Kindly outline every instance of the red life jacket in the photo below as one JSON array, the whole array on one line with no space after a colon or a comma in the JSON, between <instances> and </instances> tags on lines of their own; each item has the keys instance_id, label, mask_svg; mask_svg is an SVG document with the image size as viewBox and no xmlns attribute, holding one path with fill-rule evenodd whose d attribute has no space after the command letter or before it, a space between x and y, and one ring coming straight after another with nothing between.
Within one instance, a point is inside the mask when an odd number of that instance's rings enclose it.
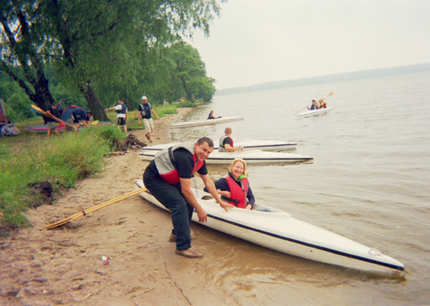
<instances>
[{"instance_id":1,"label":"red life jacket","mask_svg":"<svg viewBox=\"0 0 430 306\"><path fill-rule=\"evenodd\" d=\"M230 194L230 199L235 201L228 201L232 204L240 208L246 208L247 202L248 202L247 197L249 186L249 182L247 178L243 178L241 179L242 187L229 175L224 179L226 179L231 195Z\"/></svg>"},{"instance_id":2,"label":"red life jacket","mask_svg":"<svg viewBox=\"0 0 430 306\"><path fill-rule=\"evenodd\" d=\"M174 146L157 154L154 158L154 162L157 169L159 173L161 178L165 181L170 184L177 184L180 182L179 178L179 174L177 170L174 165L175 161L174 160L173 152L180 148L185 149L192 154L194 164L193 168L192 173L196 172L203 166L204 162L203 160L197 160L197 156L194 152L194 146L190 147L178 145L179 146Z\"/></svg>"}]
</instances>

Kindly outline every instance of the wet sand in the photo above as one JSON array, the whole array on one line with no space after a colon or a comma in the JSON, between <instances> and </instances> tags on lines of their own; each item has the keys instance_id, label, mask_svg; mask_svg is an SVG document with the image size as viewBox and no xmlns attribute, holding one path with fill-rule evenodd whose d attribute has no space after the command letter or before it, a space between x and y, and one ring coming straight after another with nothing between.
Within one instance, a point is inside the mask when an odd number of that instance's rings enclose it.
<instances>
[{"instance_id":1,"label":"wet sand","mask_svg":"<svg viewBox=\"0 0 430 306\"><path fill-rule=\"evenodd\" d=\"M202 289L202 284L206 281L193 271L202 265L200 260L188 259L174 254L175 246L168 241L171 224L168 214L146 204L139 196L135 196L97 211L54 230L46 230L44 225L60 220L77 212L83 208L87 208L137 189L133 181L141 177L147 163L140 160L138 154L140 150L131 150L126 154L107 158L104 170L96 176L78 182L76 188L69 190L51 205L43 205L26 213L33 227L23 229L0 241L0 305L53 305L57 304L96 305L179 305L223 303L228 301L221 292L213 288ZM171 115L155 121L156 128L154 143L162 143L167 141L169 124L174 120L178 120L192 109L181 109L179 115ZM142 141L146 141L142 131L131 131ZM111 257L110 262L106 265L101 261L102 256Z\"/></svg>"}]
</instances>

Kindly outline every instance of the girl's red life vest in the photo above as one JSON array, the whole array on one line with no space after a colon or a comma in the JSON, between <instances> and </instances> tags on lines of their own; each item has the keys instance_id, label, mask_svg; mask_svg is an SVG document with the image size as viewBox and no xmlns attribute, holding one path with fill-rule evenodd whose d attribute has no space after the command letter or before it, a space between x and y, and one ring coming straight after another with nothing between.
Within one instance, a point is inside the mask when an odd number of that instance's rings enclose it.
<instances>
[{"instance_id":1,"label":"girl's red life vest","mask_svg":"<svg viewBox=\"0 0 430 306\"><path fill-rule=\"evenodd\" d=\"M232 204L240 208L246 208L247 202L248 202L247 197L249 186L249 182L247 178L242 178L241 181L242 187L229 175L224 179L226 179L231 195L230 194L230 199L235 201L228 201Z\"/></svg>"},{"instance_id":2,"label":"girl's red life vest","mask_svg":"<svg viewBox=\"0 0 430 306\"><path fill-rule=\"evenodd\" d=\"M232 138L228 136L225 135L221 137L219 141L219 151L226 151L225 147L224 146L224 142L226 138L230 139L231 143L231 147L234 147L234 142Z\"/></svg>"},{"instance_id":3,"label":"girl's red life vest","mask_svg":"<svg viewBox=\"0 0 430 306\"><path fill-rule=\"evenodd\" d=\"M192 155L194 164L192 172L193 173L197 172L203 165L205 161L197 160L196 154L194 152L194 145L190 146L185 146L179 145L175 146L169 148L156 154L154 158L154 162L157 169L159 173L161 178L165 181L170 184L179 184L180 180L179 179L179 174L177 170L174 165L175 164L174 155L173 156L174 151L180 148L185 149Z\"/></svg>"}]
</instances>

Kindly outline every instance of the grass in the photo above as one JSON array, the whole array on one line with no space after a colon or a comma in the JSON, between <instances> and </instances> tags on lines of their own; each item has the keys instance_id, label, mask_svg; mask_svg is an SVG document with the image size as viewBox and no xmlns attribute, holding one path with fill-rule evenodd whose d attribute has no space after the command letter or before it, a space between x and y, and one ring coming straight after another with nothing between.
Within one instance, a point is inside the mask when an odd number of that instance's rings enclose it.
<instances>
[{"instance_id":1,"label":"grass","mask_svg":"<svg viewBox=\"0 0 430 306\"><path fill-rule=\"evenodd\" d=\"M34 184L46 181L52 184L54 194L58 193L64 188L74 187L76 181L94 174L103 168L103 158L108 152L116 150L116 146L121 139L125 138L125 134L114 125L104 125L83 129L77 133L65 132L58 136L53 135L48 140L45 134L25 133L24 127L32 125L39 125L43 123L41 117L35 117L15 124L23 133L14 137L0 137L0 234L6 232L11 229L29 225L28 221L23 213L29 208L36 207L48 199L34 190ZM160 118L166 115L177 113L177 107L184 107L186 103L182 102L153 107ZM129 130L143 129L145 127L138 125L137 110L128 112L128 126ZM116 122L116 112L109 112L108 117L112 122Z\"/></svg>"},{"instance_id":2,"label":"grass","mask_svg":"<svg viewBox=\"0 0 430 306\"><path fill-rule=\"evenodd\" d=\"M0 143L0 228L14 228L29 225L28 221L23 214L26 209L40 205L46 199L41 194L34 191L33 185L45 181L51 183L54 193L58 193L63 188L69 188L74 186L77 180L87 177L101 170L104 162L103 158L109 151L117 149L112 147L115 139L125 138L125 134L113 126L101 126L82 130L78 133L65 133L59 137L52 136L49 140L45 137L34 140L28 145L18 145L19 149Z\"/></svg>"}]
</instances>

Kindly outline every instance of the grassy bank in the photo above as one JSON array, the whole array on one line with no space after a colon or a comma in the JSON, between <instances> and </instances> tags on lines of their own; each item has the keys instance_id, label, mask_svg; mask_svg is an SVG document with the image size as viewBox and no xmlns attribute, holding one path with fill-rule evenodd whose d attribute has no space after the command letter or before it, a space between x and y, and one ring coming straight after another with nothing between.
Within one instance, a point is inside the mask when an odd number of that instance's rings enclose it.
<instances>
[{"instance_id":1,"label":"grassy bank","mask_svg":"<svg viewBox=\"0 0 430 306\"><path fill-rule=\"evenodd\" d=\"M119 129L113 126L101 126L82 130L78 133L65 133L59 137L53 137L49 140L45 137L32 141L25 145L15 146L9 146L0 142L0 228L10 228L28 225L28 221L23 214L26 209L37 206L48 199L39 192L35 192L35 186L41 182L48 182L52 185L53 195L59 192L64 188L71 188L77 180L84 178L101 170L103 165L103 157L114 148L112 148L115 139L119 140L126 137Z\"/></svg>"}]
</instances>

